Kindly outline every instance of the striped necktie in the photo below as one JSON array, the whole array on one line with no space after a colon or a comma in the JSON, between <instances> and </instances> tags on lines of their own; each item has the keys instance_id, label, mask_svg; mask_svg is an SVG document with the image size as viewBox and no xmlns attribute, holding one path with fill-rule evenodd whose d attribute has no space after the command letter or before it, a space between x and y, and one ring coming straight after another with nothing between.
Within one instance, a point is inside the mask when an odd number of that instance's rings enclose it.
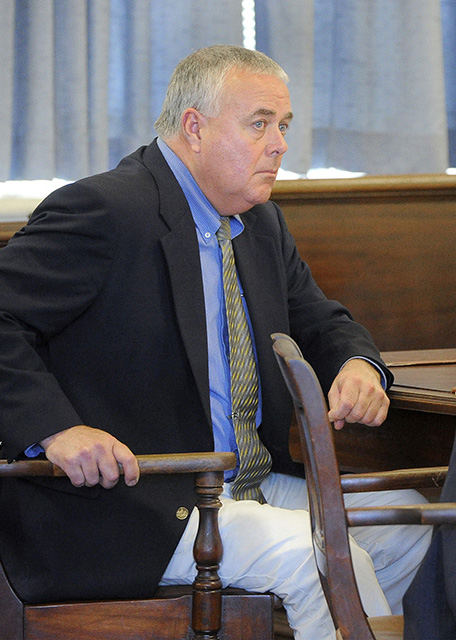
<instances>
[{"instance_id":1,"label":"striped necktie","mask_svg":"<svg viewBox=\"0 0 456 640\"><path fill-rule=\"evenodd\" d=\"M264 503L265 499L259 487L264 478L268 475L272 463L270 454L258 437L256 425L256 415L258 407L258 379L251 338L238 284L231 238L230 219L223 216L217 236L222 253L223 269L223 279L229 339L231 384L232 418L238 449L240 466L239 471L232 485L232 495L236 500L251 499Z\"/></svg>"}]
</instances>

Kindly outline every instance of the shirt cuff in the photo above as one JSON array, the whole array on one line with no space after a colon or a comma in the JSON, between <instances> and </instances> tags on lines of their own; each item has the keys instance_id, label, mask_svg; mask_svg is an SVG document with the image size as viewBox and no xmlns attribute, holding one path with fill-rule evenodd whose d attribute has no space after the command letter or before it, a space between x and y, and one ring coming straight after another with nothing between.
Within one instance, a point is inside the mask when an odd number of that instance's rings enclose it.
<instances>
[{"instance_id":1,"label":"shirt cuff","mask_svg":"<svg viewBox=\"0 0 456 640\"><path fill-rule=\"evenodd\" d=\"M38 444L33 444L25 449L24 453L25 453L26 457L32 458L36 457L42 453L44 453L44 450L42 446Z\"/></svg>"}]
</instances>

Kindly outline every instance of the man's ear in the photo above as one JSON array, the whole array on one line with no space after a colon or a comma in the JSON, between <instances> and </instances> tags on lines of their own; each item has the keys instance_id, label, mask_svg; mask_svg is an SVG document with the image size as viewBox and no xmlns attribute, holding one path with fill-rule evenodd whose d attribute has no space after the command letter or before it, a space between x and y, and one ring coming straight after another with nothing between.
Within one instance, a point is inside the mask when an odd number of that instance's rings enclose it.
<instances>
[{"instance_id":1,"label":"man's ear","mask_svg":"<svg viewBox=\"0 0 456 640\"><path fill-rule=\"evenodd\" d=\"M200 151L201 139L201 130L205 123L205 116L194 108L189 108L184 111L182 118L182 128L184 137L193 151L198 153Z\"/></svg>"}]
</instances>

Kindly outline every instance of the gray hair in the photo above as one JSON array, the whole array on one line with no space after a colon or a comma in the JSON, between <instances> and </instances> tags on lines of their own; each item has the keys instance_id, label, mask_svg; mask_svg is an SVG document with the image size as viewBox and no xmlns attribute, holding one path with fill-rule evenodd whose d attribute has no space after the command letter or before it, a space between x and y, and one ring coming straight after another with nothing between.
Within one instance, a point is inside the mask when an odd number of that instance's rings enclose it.
<instances>
[{"instance_id":1,"label":"gray hair","mask_svg":"<svg viewBox=\"0 0 456 640\"><path fill-rule=\"evenodd\" d=\"M230 45L215 45L197 50L189 55L178 64L171 78L163 105L161 114L155 123L155 131L164 139L177 135L180 131L182 114L188 108L194 108L206 115L214 116L218 114L219 101L227 74L234 67L257 74L274 76L288 84L288 77L285 71L274 61L263 53L241 47Z\"/></svg>"}]
</instances>

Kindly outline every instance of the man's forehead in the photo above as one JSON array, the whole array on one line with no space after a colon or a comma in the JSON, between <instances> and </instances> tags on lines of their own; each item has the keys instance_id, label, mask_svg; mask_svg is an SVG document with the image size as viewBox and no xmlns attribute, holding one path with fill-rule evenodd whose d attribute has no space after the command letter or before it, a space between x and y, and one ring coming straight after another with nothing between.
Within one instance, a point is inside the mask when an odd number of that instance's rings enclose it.
<instances>
[{"instance_id":1,"label":"man's forehead","mask_svg":"<svg viewBox=\"0 0 456 640\"><path fill-rule=\"evenodd\" d=\"M253 118L254 117L259 116L274 117L278 115L284 120L290 121L293 117L293 112L289 111L282 115L277 112L276 110L264 107L259 107L251 114Z\"/></svg>"}]
</instances>

